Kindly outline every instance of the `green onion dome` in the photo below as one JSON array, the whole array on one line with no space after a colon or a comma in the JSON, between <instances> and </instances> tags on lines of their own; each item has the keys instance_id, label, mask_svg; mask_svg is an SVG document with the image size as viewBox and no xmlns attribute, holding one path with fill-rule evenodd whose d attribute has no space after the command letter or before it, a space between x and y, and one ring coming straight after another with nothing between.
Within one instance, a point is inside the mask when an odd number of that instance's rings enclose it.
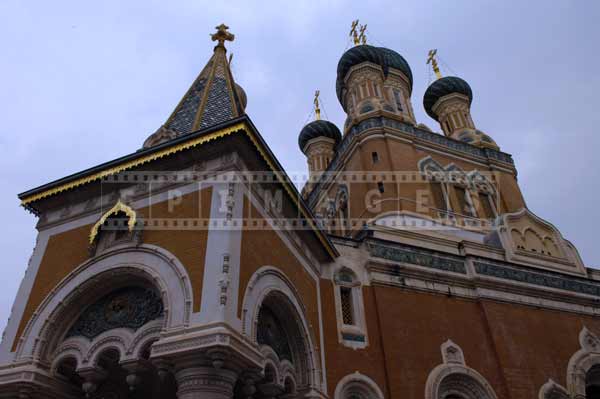
<instances>
[{"instance_id":1,"label":"green onion dome","mask_svg":"<svg viewBox=\"0 0 600 399\"><path fill-rule=\"evenodd\" d=\"M437 115L433 112L432 108L439 99L447 95L455 93L462 94L468 97L470 107L473 97L472 91L468 83L459 77L449 76L438 79L432 83L427 89L424 95L423 102L424 107L428 115L437 121L438 119Z\"/></svg>"},{"instance_id":2,"label":"green onion dome","mask_svg":"<svg viewBox=\"0 0 600 399\"><path fill-rule=\"evenodd\" d=\"M306 125L301 131L299 135L298 142L299 147L302 152L309 140L319 137L326 137L334 140L336 145L341 141L342 137L340 131L335 124L325 120L315 120Z\"/></svg>"},{"instance_id":3,"label":"green onion dome","mask_svg":"<svg viewBox=\"0 0 600 399\"><path fill-rule=\"evenodd\" d=\"M364 62L369 62L381 66L383 70L384 75L387 76L390 68L398 70L404 74L409 82L409 91L412 92L413 80L412 72L408 63L401 55L394 51L386 48L367 45L360 45L352 48L345 52L340 59L338 64L337 71L336 90L339 101L344 105L342 100L345 88L344 79L351 68L356 65L360 64Z\"/></svg>"}]
</instances>

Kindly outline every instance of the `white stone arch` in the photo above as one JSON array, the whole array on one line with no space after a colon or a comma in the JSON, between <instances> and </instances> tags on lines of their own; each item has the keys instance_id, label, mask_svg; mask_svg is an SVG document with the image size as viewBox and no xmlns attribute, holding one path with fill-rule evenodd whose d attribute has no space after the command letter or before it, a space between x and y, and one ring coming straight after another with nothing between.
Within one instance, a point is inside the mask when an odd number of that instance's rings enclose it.
<instances>
[{"instance_id":1,"label":"white stone arch","mask_svg":"<svg viewBox=\"0 0 600 399\"><path fill-rule=\"evenodd\" d=\"M334 393L334 399L348 399L357 397L361 399L383 399L384 397L382 390L379 387L372 379L365 375L355 371L354 373L345 376L337 383Z\"/></svg>"},{"instance_id":2,"label":"white stone arch","mask_svg":"<svg viewBox=\"0 0 600 399\"><path fill-rule=\"evenodd\" d=\"M567 389L572 398L585 398L586 394L586 376L592 367L596 366L600 366L600 338L589 330L584 326L580 332L579 337L580 349L572 355L568 363L567 370Z\"/></svg>"},{"instance_id":3,"label":"white stone arch","mask_svg":"<svg viewBox=\"0 0 600 399\"><path fill-rule=\"evenodd\" d=\"M541 386L538 396L538 399L570 399L569 395L566 389L562 386L551 379L549 379L546 383Z\"/></svg>"},{"instance_id":4,"label":"white stone arch","mask_svg":"<svg viewBox=\"0 0 600 399\"><path fill-rule=\"evenodd\" d=\"M16 360L38 360L50 362L48 358L56 349L62 340L67 326L76 318L80 311L82 298L96 298L108 292L113 282L133 277L154 287L161 296L164 309L164 316L161 328L168 329L186 327L189 323L192 301L192 290L190 280L182 263L171 253L157 246L145 244L137 246L118 246L83 263L61 281L46 297L38 307L29 321L18 343L16 354Z\"/></svg>"},{"instance_id":5,"label":"white stone arch","mask_svg":"<svg viewBox=\"0 0 600 399\"><path fill-rule=\"evenodd\" d=\"M315 350L315 338L308 325L305 307L298 292L288 277L278 268L271 266L263 266L252 275L246 288L243 301L243 333L248 336L255 343L257 339L257 328L259 311L265 299L274 294L288 301L292 311L295 315L295 320L304 345L306 363L295 367L296 372L304 375L297 375L294 382L299 390L308 391L312 389L321 390L320 369L317 354ZM283 374L280 369L279 376Z\"/></svg>"},{"instance_id":6,"label":"white stone arch","mask_svg":"<svg viewBox=\"0 0 600 399\"><path fill-rule=\"evenodd\" d=\"M475 370L466 365L462 349L456 344L449 339L441 345L443 363L435 367L430 373L427 379L425 391L425 399L443 399L449 394L456 393L468 399L497 399L497 395L491 386L483 376ZM460 391L453 390L460 389Z\"/></svg>"}]
</instances>

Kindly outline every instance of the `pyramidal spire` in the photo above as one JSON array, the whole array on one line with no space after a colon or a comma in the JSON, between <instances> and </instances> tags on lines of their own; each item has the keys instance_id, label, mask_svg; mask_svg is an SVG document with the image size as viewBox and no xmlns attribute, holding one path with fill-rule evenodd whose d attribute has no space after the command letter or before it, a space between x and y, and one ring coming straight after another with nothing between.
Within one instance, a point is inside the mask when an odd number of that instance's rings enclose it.
<instances>
[{"instance_id":1,"label":"pyramidal spire","mask_svg":"<svg viewBox=\"0 0 600 399\"><path fill-rule=\"evenodd\" d=\"M246 104L246 96L242 88L234 81L226 55L225 41L234 41L234 35L228 31L228 26L222 24L216 27L217 32L211 35L212 40L218 42L214 49L214 53L206 65L188 90L163 126L162 126L144 142L144 149L182 135L211 127L243 115Z\"/></svg>"}]
</instances>

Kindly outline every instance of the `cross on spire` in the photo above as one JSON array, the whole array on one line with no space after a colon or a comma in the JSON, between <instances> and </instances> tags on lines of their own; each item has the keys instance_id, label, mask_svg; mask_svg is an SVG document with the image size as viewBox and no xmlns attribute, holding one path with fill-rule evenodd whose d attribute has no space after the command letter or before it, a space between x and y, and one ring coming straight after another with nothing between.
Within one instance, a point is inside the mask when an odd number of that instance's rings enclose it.
<instances>
[{"instance_id":1,"label":"cross on spire","mask_svg":"<svg viewBox=\"0 0 600 399\"><path fill-rule=\"evenodd\" d=\"M429 51L427 60L426 64L431 64L434 72L436 75L437 79L441 79L442 77L438 64L436 57L437 53L437 49L433 49Z\"/></svg>"},{"instance_id":2,"label":"cross on spire","mask_svg":"<svg viewBox=\"0 0 600 399\"><path fill-rule=\"evenodd\" d=\"M224 47L224 42L227 41L233 41L235 37L235 35L229 32L228 31L229 27L223 23L218 26L214 28L217 29L217 32L211 35L211 36L212 41L218 41L218 46L220 47Z\"/></svg>"}]
</instances>

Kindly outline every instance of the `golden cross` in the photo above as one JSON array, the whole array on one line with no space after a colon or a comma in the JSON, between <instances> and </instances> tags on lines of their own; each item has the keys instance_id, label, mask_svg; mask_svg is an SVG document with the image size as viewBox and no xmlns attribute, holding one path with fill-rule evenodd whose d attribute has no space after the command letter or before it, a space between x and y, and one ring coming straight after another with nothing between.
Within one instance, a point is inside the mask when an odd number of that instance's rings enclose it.
<instances>
[{"instance_id":1,"label":"golden cross","mask_svg":"<svg viewBox=\"0 0 600 399\"><path fill-rule=\"evenodd\" d=\"M320 92L321 91L317 90L315 92L314 102L315 110L315 116L316 120L320 120L321 119L320 115L319 98Z\"/></svg>"},{"instance_id":2,"label":"golden cross","mask_svg":"<svg viewBox=\"0 0 600 399\"><path fill-rule=\"evenodd\" d=\"M359 22L358 18L357 20L353 21L351 27L350 35L353 39L354 45L356 45L360 44L359 35L358 37L357 29Z\"/></svg>"},{"instance_id":3,"label":"golden cross","mask_svg":"<svg viewBox=\"0 0 600 399\"><path fill-rule=\"evenodd\" d=\"M224 47L224 41L233 41L235 36L231 33L227 31L230 28L223 23L216 27L217 31L217 32L211 35L211 39L214 41L218 41L218 46Z\"/></svg>"},{"instance_id":4,"label":"golden cross","mask_svg":"<svg viewBox=\"0 0 600 399\"><path fill-rule=\"evenodd\" d=\"M366 36L365 31L367 27L367 24L363 25L361 25L360 30L359 38L362 44L365 45L366 43Z\"/></svg>"},{"instance_id":5,"label":"golden cross","mask_svg":"<svg viewBox=\"0 0 600 399\"><path fill-rule=\"evenodd\" d=\"M433 49L429 51L427 60L427 64L431 63L433 70L436 75L437 79L443 78L442 77L436 58L437 53L437 49Z\"/></svg>"}]
</instances>

